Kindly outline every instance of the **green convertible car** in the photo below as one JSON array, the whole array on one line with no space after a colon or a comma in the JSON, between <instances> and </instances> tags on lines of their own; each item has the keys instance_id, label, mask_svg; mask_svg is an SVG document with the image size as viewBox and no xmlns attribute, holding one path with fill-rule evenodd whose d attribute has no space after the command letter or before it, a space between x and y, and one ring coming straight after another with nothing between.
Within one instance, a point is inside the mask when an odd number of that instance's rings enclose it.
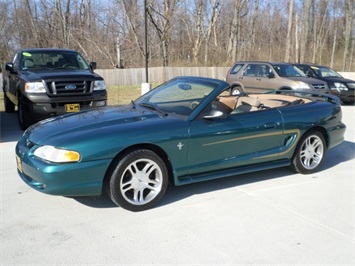
<instances>
[{"instance_id":1,"label":"green convertible car","mask_svg":"<svg viewBox=\"0 0 355 266\"><path fill-rule=\"evenodd\" d=\"M288 166L294 171L307 174L317 171L324 159L326 150L343 142L346 126L341 122L342 114L339 98L331 95L311 95L287 91L233 96L227 83L220 80L197 77L177 77L150 91L128 105L86 111L47 119L32 126L26 130L16 146L16 157L19 176L29 185L36 190L52 195L75 196L100 195L104 189L115 204L131 211L141 211L152 207L162 198L169 182L175 185L181 185L272 168Z\"/></svg>"}]
</instances>

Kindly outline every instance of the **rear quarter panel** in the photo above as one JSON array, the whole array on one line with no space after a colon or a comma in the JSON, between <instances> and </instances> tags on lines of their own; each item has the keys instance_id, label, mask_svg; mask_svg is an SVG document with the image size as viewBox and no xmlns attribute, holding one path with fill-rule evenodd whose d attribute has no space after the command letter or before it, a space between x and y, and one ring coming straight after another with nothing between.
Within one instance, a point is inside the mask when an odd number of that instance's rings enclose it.
<instances>
[{"instance_id":1,"label":"rear quarter panel","mask_svg":"<svg viewBox=\"0 0 355 266\"><path fill-rule=\"evenodd\" d=\"M340 105L327 102L313 102L302 105L285 107L279 109L283 116L285 133L290 130L299 129L299 136L297 136L296 143L307 131L314 129L319 130L324 133L327 144L327 148L333 147L342 142L345 129L345 125L341 123L342 115ZM297 146L297 145L294 145L293 149L288 152L284 157L291 158Z\"/></svg>"}]
</instances>

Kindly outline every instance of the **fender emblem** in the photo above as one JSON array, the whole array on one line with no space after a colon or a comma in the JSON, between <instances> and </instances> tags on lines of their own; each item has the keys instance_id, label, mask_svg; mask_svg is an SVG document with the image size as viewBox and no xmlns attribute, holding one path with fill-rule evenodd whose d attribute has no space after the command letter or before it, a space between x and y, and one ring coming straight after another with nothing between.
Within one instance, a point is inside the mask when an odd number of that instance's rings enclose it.
<instances>
[{"instance_id":1,"label":"fender emblem","mask_svg":"<svg viewBox=\"0 0 355 266\"><path fill-rule=\"evenodd\" d=\"M184 143L183 145L180 141L179 144L177 146L180 151L184 145Z\"/></svg>"}]
</instances>

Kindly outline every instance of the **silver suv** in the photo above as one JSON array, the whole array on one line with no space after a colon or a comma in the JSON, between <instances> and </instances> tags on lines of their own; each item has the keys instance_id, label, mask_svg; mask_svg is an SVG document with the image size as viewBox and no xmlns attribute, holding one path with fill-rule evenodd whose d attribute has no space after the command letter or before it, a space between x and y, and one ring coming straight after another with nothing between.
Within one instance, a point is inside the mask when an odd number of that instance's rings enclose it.
<instances>
[{"instance_id":1,"label":"silver suv","mask_svg":"<svg viewBox=\"0 0 355 266\"><path fill-rule=\"evenodd\" d=\"M240 61L242 62L237 62L227 71L226 80L232 87L232 94L236 95L241 94L244 92L253 93L271 90L289 90L300 91L329 94L330 91L326 82L308 77L296 67L290 64L286 63L263 62L247 61Z\"/></svg>"}]
</instances>

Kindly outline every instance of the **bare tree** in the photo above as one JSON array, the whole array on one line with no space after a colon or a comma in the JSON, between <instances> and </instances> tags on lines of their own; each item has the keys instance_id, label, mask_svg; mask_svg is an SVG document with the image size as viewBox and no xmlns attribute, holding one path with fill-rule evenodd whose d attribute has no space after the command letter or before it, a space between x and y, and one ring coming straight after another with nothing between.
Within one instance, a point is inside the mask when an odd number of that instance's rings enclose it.
<instances>
[{"instance_id":1,"label":"bare tree","mask_svg":"<svg viewBox=\"0 0 355 266\"><path fill-rule=\"evenodd\" d=\"M354 0L346 0L345 3L345 43L343 57L342 71L345 71L347 68L349 58L349 48L351 40L351 34L352 30L351 30L353 18L354 2Z\"/></svg>"},{"instance_id":2,"label":"bare tree","mask_svg":"<svg viewBox=\"0 0 355 266\"><path fill-rule=\"evenodd\" d=\"M333 36L332 47L331 54L330 67L332 68L334 63L335 51L337 42L338 26L338 17L340 12L339 7L339 0L335 0L333 4L333 14L334 12L333 18L332 25L334 25Z\"/></svg>"},{"instance_id":3,"label":"bare tree","mask_svg":"<svg viewBox=\"0 0 355 266\"><path fill-rule=\"evenodd\" d=\"M309 17L310 11L310 0L304 0L303 3L302 13L301 24L300 44L300 62L304 62L306 55L307 50L308 48L309 28L309 23L310 15Z\"/></svg>"},{"instance_id":4,"label":"bare tree","mask_svg":"<svg viewBox=\"0 0 355 266\"><path fill-rule=\"evenodd\" d=\"M215 26L216 22L217 22L220 11L219 6L220 8L220 0L212 0L210 1L212 8L212 12L211 17L209 21L208 27L206 35L205 47L204 52L204 64L207 65L208 63L209 49L211 36L212 30ZM215 40L214 45L217 46L217 38L215 38Z\"/></svg>"},{"instance_id":5,"label":"bare tree","mask_svg":"<svg viewBox=\"0 0 355 266\"><path fill-rule=\"evenodd\" d=\"M148 26L148 54L150 66L181 66L200 65L229 66L233 60L256 60L313 62L333 66L336 70L353 71L354 67L355 31L355 0L292 0L286 1L264 0L147 0L149 21ZM82 0L0 0L0 61L7 61L15 49L33 47L64 47L80 51L87 59L97 61L101 68L123 67L143 67L145 55L144 42L144 8L141 0L122 0L104 1Z\"/></svg>"},{"instance_id":6,"label":"bare tree","mask_svg":"<svg viewBox=\"0 0 355 266\"><path fill-rule=\"evenodd\" d=\"M161 1L151 1L148 6L148 10L147 10L150 20L154 27L161 43L160 46L162 54L162 62L163 66L169 66L169 47L171 38L172 26L172 22L175 12L176 7L180 0L163 0Z\"/></svg>"},{"instance_id":7,"label":"bare tree","mask_svg":"<svg viewBox=\"0 0 355 266\"><path fill-rule=\"evenodd\" d=\"M236 61L238 49L241 39L240 40L241 32L241 21L242 17L246 16L248 12L247 6L248 0L234 0L233 14L233 18L231 24L229 38L228 42L227 55L228 60L235 61Z\"/></svg>"},{"instance_id":8,"label":"bare tree","mask_svg":"<svg viewBox=\"0 0 355 266\"><path fill-rule=\"evenodd\" d=\"M286 49L285 58L285 62L291 61L290 60L290 52L291 36L292 32L291 34L293 20L293 16L294 0L290 0L289 5L289 13L288 22L287 33L286 40L285 51Z\"/></svg>"},{"instance_id":9,"label":"bare tree","mask_svg":"<svg viewBox=\"0 0 355 266\"><path fill-rule=\"evenodd\" d=\"M141 14L142 11L139 10L139 6L137 2L137 0L120 0L124 13L128 21L128 26L133 36L135 44L138 49L142 59L146 58L145 57L144 46L143 31L141 30L145 27L143 27L142 19L141 18L145 15L137 16L137 14Z\"/></svg>"}]
</instances>

